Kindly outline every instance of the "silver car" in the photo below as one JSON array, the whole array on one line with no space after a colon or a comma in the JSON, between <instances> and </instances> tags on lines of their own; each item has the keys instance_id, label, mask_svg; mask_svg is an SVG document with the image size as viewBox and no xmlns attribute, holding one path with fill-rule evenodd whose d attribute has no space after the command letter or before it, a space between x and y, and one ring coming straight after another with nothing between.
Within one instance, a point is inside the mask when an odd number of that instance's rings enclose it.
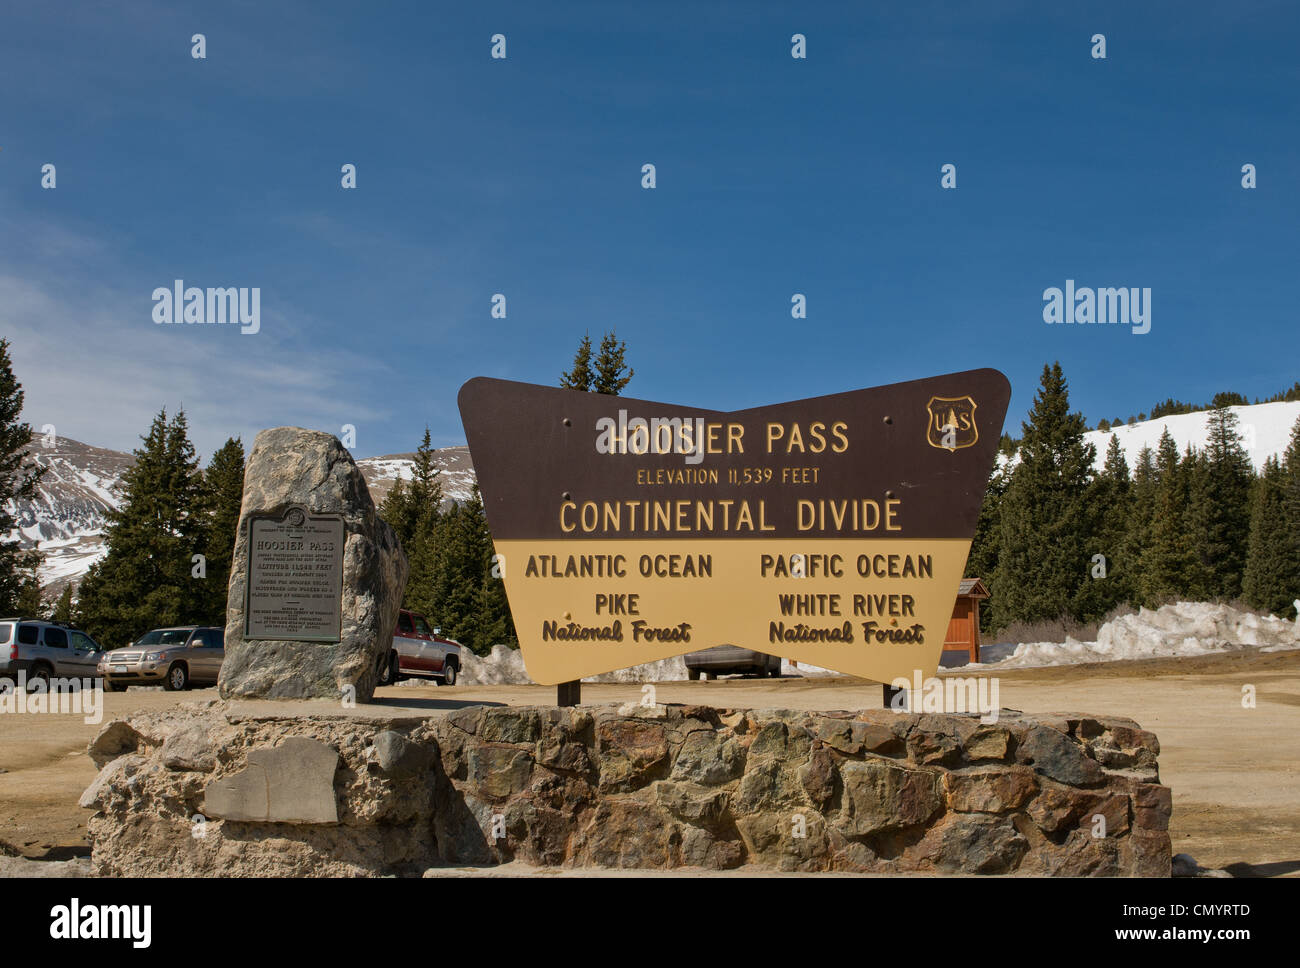
<instances>
[{"instance_id":1,"label":"silver car","mask_svg":"<svg viewBox=\"0 0 1300 968\"><path fill-rule=\"evenodd\" d=\"M98 663L98 671L109 691L120 691L131 685L162 685L169 690L178 691L193 685L215 685L224 659L224 629L219 627L184 626L151 630L130 646L103 654Z\"/></svg>"},{"instance_id":2,"label":"silver car","mask_svg":"<svg viewBox=\"0 0 1300 968\"><path fill-rule=\"evenodd\" d=\"M36 619L8 618L0 620L0 678L17 681L20 670L25 673L27 681L42 679L48 682L51 677L78 678L94 678L98 676L97 663L104 651L89 635L68 625Z\"/></svg>"}]
</instances>

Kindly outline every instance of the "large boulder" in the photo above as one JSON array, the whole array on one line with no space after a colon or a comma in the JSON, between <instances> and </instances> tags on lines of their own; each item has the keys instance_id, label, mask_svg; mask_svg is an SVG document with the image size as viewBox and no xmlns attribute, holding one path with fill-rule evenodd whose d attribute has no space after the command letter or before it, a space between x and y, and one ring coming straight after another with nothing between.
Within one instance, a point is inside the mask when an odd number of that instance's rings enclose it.
<instances>
[{"instance_id":1,"label":"large boulder","mask_svg":"<svg viewBox=\"0 0 1300 968\"><path fill-rule=\"evenodd\" d=\"M363 476L345 447L331 434L283 426L258 433L247 467L242 505L229 582L224 661L218 686L222 698L352 698L363 703L372 699L379 659L390 651L398 610L410 567L394 531L378 516ZM340 636L337 642L245 638L246 598L249 564L249 522L251 516L283 515L298 507L310 514L336 514L342 517L344 534Z\"/></svg>"}]
</instances>

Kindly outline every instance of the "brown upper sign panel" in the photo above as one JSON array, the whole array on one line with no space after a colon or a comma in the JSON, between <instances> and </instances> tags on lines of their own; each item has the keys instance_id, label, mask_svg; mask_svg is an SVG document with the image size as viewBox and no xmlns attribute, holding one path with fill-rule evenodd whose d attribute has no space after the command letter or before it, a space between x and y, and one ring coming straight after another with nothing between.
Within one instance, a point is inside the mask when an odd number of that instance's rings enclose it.
<instances>
[{"instance_id":1,"label":"brown upper sign panel","mask_svg":"<svg viewBox=\"0 0 1300 968\"><path fill-rule=\"evenodd\" d=\"M883 680L935 667L1009 402L1010 386L1001 372L985 369L729 413L477 377L460 390L460 408L528 669L535 680L552 683L726 643Z\"/></svg>"}]
</instances>

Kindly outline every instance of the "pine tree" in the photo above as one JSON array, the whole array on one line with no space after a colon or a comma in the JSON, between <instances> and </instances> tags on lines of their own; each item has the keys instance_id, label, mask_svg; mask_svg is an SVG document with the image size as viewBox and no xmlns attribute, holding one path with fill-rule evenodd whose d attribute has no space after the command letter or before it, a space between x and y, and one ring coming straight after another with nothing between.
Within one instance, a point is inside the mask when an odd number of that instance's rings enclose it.
<instances>
[{"instance_id":1,"label":"pine tree","mask_svg":"<svg viewBox=\"0 0 1300 968\"><path fill-rule=\"evenodd\" d=\"M50 617L52 621L66 624L73 621L73 604L72 585L68 584L63 589L54 606Z\"/></svg>"},{"instance_id":2,"label":"pine tree","mask_svg":"<svg viewBox=\"0 0 1300 968\"><path fill-rule=\"evenodd\" d=\"M20 555L17 565L19 578L16 606L10 613L25 617L39 618L46 610L39 577L39 569L43 556L37 551L29 551Z\"/></svg>"},{"instance_id":3,"label":"pine tree","mask_svg":"<svg viewBox=\"0 0 1300 968\"><path fill-rule=\"evenodd\" d=\"M437 529L437 540L427 551L431 560L432 585L422 590L419 600L423 610L442 628L444 634L456 639L476 653L484 654L493 643L482 643L486 615L483 610L482 594L492 552L479 492L476 485L468 501L456 504L443 516Z\"/></svg>"},{"instance_id":4,"label":"pine tree","mask_svg":"<svg viewBox=\"0 0 1300 968\"><path fill-rule=\"evenodd\" d=\"M183 412L168 421L165 410L156 417L135 454L135 463L122 475L123 498L121 506L107 515L106 556L92 567L82 581L77 609L77 621L106 648L124 645L150 628L194 622L203 609L202 584L191 578L192 557L205 544L208 530L202 511L202 479Z\"/></svg>"},{"instance_id":5,"label":"pine tree","mask_svg":"<svg viewBox=\"0 0 1300 968\"><path fill-rule=\"evenodd\" d=\"M432 588L437 584L436 572L439 560L437 550L441 536L440 527L442 515L443 490L440 478L441 470L436 465L429 431L427 427L413 460L412 477L409 483L399 479L389 493L380 511L381 516L392 526L407 554L410 570L404 600L405 607L421 611L437 623L437 604L430 597Z\"/></svg>"},{"instance_id":6,"label":"pine tree","mask_svg":"<svg viewBox=\"0 0 1300 968\"><path fill-rule=\"evenodd\" d=\"M411 539L403 545L407 552L410 569L404 600L407 607L423 613L436 623L441 621L442 608L439 602L430 596L439 585L439 574L445 558L439 553L446 536L447 515L438 506L426 505L414 522Z\"/></svg>"},{"instance_id":7,"label":"pine tree","mask_svg":"<svg viewBox=\"0 0 1300 968\"><path fill-rule=\"evenodd\" d=\"M1000 526L1001 504L1009 479L1000 462L995 464L986 488L986 493L977 522L963 577L978 577L989 583L996 568L1001 533ZM990 608L981 609L980 617L981 631L991 634L993 614Z\"/></svg>"},{"instance_id":8,"label":"pine tree","mask_svg":"<svg viewBox=\"0 0 1300 968\"><path fill-rule=\"evenodd\" d=\"M1188 590L1196 585L1197 563L1186 520L1188 492L1186 461L1181 467L1176 443L1166 428L1162 433L1157 449L1150 521L1140 555L1140 571L1137 582L1138 600L1152 608L1173 597L1189 597Z\"/></svg>"},{"instance_id":9,"label":"pine tree","mask_svg":"<svg viewBox=\"0 0 1300 968\"><path fill-rule=\"evenodd\" d=\"M1204 534L1202 520L1206 513L1204 497L1209 487L1210 468L1209 459L1205 452L1196 450L1190 443L1185 448L1178 469L1185 503L1182 512L1184 537L1191 551L1191 563L1184 584L1175 594L1185 600L1200 601L1216 597L1213 572L1204 553ZM1242 542L1247 538L1243 530Z\"/></svg>"},{"instance_id":10,"label":"pine tree","mask_svg":"<svg viewBox=\"0 0 1300 968\"><path fill-rule=\"evenodd\" d=\"M1211 404L1211 409L1221 409L1233 406L1244 406L1249 404L1249 400L1243 395L1239 393L1231 391L1223 391L1214 395Z\"/></svg>"},{"instance_id":11,"label":"pine tree","mask_svg":"<svg viewBox=\"0 0 1300 968\"><path fill-rule=\"evenodd\" d=\"M441 470L435 464L430 432L426 425L421 443L417 449L413 463L413 475L410 487L410 496L418 517L430 506L436 509L440 507L443 499L442 485L440 480Z\"/></svg>"},{"instance_id":12,"label":"pine tree","mask_svg":"<svg viewBox=\"0 0 1300 968\"><path fill-rule=\"evenodd\" d=\"M1204 597L1232 600L1240 596L1250 527L1253 469L1243 446L1236 414L1225 406L1211 411L1208 424L1208 437L1203 457L1192 465L1196 478L1189 494L1192 504L1190 519L1203 582ZM1232 398L1233 394L1218 394L1215 399Z\"/></svg>"},{"instance_id":13,"label":"pine tree","mask_svg":"<svg viewBox=\"0 0 1300 968\"><path fill-rule=\"evenodd\" d=\"M393 530L410 558L416 527L416 517L405 480L399 477L389 490L379 509L379 515Z\"/></svg>"},{"instance_id":14,"label":"pine tree","mask_svg":"<svg viewBox=\"0 0 1300 968\"><path fill-rule=\"evenodd\" d=\"M964 577L978 577L989 580L996 566L1000 540L1000 505L1009 482L1009 475L1000 464L995 464L987 484L985 497L976 526L964 573Z\"/></svg>"},{"instance_id":15,"label":"pine tree","mask_svg":"<svg viewBox=\"0 0 1300 968\"><path fill-rule=\"evenodd\" d=\"M603 337L595 364L595 375L589 388L594 392L611 395L619 395L634 375L634 370L629 369L625 362L626 346L624 342L617 340L615 332L609 332Z\"/></svg>"},{"instance_id":16,"label":"pine tree","mask_svg":"<svg viewBox=\"0 0 1300 968\"><path fill-rule=\"evenodd\" d=\"M1292 429L1288 446L1284 453L1281 464L1280 486L1285 531L1291 546L1290 554L1296 562L1300 562L1300 420L1297 421ZM1294 588L1300 581L1293 580L1294 597L1300 597L1300 588ZM1300 390L1300 382L1295 387ZM1288 400L1293 398L1288 394Z\"/></svg>"},{"instance_id":17,"label":"pine tree","mask_svg":"<svg viewBox=\"0 0 1300 968\"><path fill-rule=\"evenodd\" d=\"M1043 368L1040 388L1023 429L1019 464L1015 467L1001 505L998 560L990 591L994 625L1003 626L1017 620L1053 619L1069 614L1080 584L1087 579L1086 539L1090 516L1085 493L1092 477L1095 448L1083 440L1086 424L1082 414L1069 412L1068 386L1059 362Z\"/></svg>"},{"instance_id":18,"label":"pine tree","mask_svg":"<svg viewBox=\"0 0 1300 968\"><path fill-rule=\"evenodd\" d=\"M32 600L31 582L34 571L30 552L23 550L19 541L2 540L15 529L17 523L11 511L14 502L33 499L45 469L32 461L30 446L32 435L30 425L20 420L25 395L21 385L15 377L8 352L9 340L0 339L0 615L9 615L22 611L23 604L30 607ZM39 580L37 580L36 596L39 604Z\"/></svg>"},{"instance_id":19,"label":"pine tree","mask_svg":"<svg viewBox=\"0 0 1300 968\"><path fill-rule=\"evenodd\" d=\"M492 574L493 547L479 490L475 485L469 499L442 510L443 492L428 429L416 453L411 481L399 481L389 493L380 512L402 541L410 562L410 573L404 597L404 606L423 614L446 635L456 639L472 651L485 655L495 643L517 645L502 578Z\"/></svg>"},{"instance_id":20,"label":"pine tree","mask_svg":"<svg viewBox=\"0 0 1300 968\"><path fill-rule=\"evenodd\" d=\"M1131 597L1135 569L1129 557L1126 539L1130 528L1132 484L1126 459L1117 437L1110 435L1103 469L1089 487L1087 499L1092 527L1085 540L1085 552L1089 560L1088 580L1082 583L1073 604L1073 612L1084 620L1098 619Z\"/></svg>"},{"instance_id":21,"label":"pine tree","mask_svg":"<svg viewBox=\"0 0 1300 968\"><path fill-rule=\"evenodd\" d=\"M489 553L484 565L483 583L477 596L475 625L477 633L476 652L481 655L487 655L495 644L502 644L514 648L518 647L517 637L503 579L504 572L494 566L494 553L489 539L488 548ZM488 532L485 514L482 523L483 531ZM480 500L477 513L483 514Z\"/></svg>"},{"instance_id":22,"label":"pine tree","mask_svg":"<svg viewBox=\"0 0 1300 968\"><path fill-rule=\"evenodd\" d=\"M1130 489L1126 531L1121 544L1121 558L1127 563L1130 576L1127 601L1132 604L1140 603L1142 592L1141 571L1145 549L1149 546L1154 522L1157 490L1156 463L1154 452L1145 444L1138 455L1134 465Z\"/></svg>"},{"instance_id":23,"label":"pine tree","mask_svg":"<svg viewBox=\"0 0 1300 968\"><path fill-rule=\"evenodd\" d=\"M592 347L590 335L585 334L575 355L573 366L571 370L561 375L560 386L564 388L586 391L591 391L595 376L591 368L592 354Z\"/></svg>"},{"instance_id":24,"label":"pine tree","mask_svg":"<svg viewBox=\"0 0 1300 968\"><path fill-rule=\"evenodd\" d=\"M1294 528L1300 529L1300 419L1298 419L1292 429L1288 445L1283 455L1282 462L1283 477L1282 482L1283 498L1288 518Z\"/></svg>"},{"instance_id":25,"label":"pine tree","mask_svg":"<svg viewBox=\"0 0 1300 968\"><path fill-rule=\"evenodd\" d=\"M245 457L241 438L230 438L213 455L202 477L202 507L207 516L202 552L205 557L206 578L202 579L201 608L196 614L196 621L224 626L226 622L226 610L229 580L242 503Z\"/></svg>"},{"instance_id":26,"label":"pine tree","mask_svg":"<svg viewBox=\"0 0 1300 968\"><path fill-rule=\"evenodd\" d=\"M1288 515L1285 500L1285 472L1276 457L1269 457L1255 485L1251 510L1250 529L1242 592L1245 601L1253 607L1264 609L1280 617L1295 618L1296 612L1293 602L1300 596L1300 545L1295 527Z\"/></svg>"}]
</instances>

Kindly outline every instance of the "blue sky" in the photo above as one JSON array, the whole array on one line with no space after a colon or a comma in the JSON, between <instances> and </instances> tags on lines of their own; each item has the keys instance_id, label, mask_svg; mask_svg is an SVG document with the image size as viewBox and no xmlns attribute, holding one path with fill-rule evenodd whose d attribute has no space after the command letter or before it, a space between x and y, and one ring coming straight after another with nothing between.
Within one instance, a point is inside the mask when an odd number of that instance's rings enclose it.
<instances>
[{"instance_id":1,"label":"blue sky","mask_svg":"<svg viewBox=\"0 0 1300 968\"><path fill-rule=\"evenodd\" d=\"M455 392L476 374L554 384L582 336L616 329L636 370L628 395L728 410L991 365L1006 372L1014 390L1008 425L1017 435L1045 361L1062 360L1076 405L1093 421L1141 412L1168 395L1200 403L1224 388L1263 397L1297 380L1295 290L1300 178L1300 13L1288 3L835 3L161 3L4 5L0 15L0 323L28 395L26 420L90 443L130 450L158 408L184 406L205 457L227 437L281 424L356 429L358 457L413 449L427 423L438 446L464 442ZM261 287L261 332L153 324L151 292L179 277L192 286ZM1044 324L1042 290L1069 279L1081 285L1152 288L1152 331ZM957 165L957 189L940 189L940 166ZM791 319L791 294L806 294L808 318ZM342 164L357 165L358 188L340 188ZM41 189L41 165L57 165L57 189ZM790 58L793 33L807 35L807 59ZM1242 189L1240 167L1255 164L1259 188ZM508 318L491 319L490 298L505 293ZM190 57L192 34L206 34L207 59ZM1106 34L1107 59L1091 58L1092 34ZM488 56L496 32L507 36L507 59ZM641 189L642 164L657 166L657 188Z\"/></svg>"}]
</instances>

